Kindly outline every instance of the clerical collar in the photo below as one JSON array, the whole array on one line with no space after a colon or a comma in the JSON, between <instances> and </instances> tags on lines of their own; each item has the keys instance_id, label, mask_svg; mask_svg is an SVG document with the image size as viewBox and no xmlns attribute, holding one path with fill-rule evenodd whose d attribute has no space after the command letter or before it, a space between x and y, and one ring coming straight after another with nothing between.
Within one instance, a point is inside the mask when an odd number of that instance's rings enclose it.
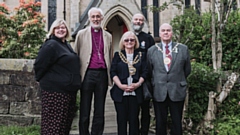
<instances>
[{"instance_id":1,"label":"clerical collar","mask_svg":"<svg viewBox=\"0 0 240 135\"><path fill-rule=\"evenodd\" d=\"M139 35L140 32L135 32L134 31L135 35Z\"/></svg>"},{"instance_id":2,"label":"clerical collar","mask_svg":"<svg viewBox=\"0 0 240 135\"><path fill-rule=\"evenodd\" d=\"M97 33L98 32L102 29L95 29L92 27L91 26L92 31Z\"/></svg>"}]
</instances>

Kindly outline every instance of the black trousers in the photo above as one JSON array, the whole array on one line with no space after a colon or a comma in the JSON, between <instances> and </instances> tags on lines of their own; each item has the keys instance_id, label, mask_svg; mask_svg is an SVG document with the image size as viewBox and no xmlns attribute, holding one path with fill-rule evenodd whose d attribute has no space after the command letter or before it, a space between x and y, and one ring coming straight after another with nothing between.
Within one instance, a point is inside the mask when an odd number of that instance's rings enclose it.
<instances>
[{"instance_id":1,"label":"black trousers","mask_svg":"<svg viewBox=\"0 0 240 135\"><path fill-rule=\"evenodd\" d=\"M101 135L103 134L104 126L104 119L105 103L106 95L108 87L108 79L107 70L98 70L88 69L82 84L82 87L80 91L80 114L79 127L79 131L80 135L90 135L89 128L90 114L91 110L91 106L93 95L94 97L94 110L92 124L91 131L91 135Z\"/></svg>"},{"instance_id":2,"label":"black trousers","mask_svg":"<svg viewBox=\"0 0 240 135\"><path fill-rule=\"evenodd\" d=\"M139 118L138 120L139 112L139 105L136 96L123 96L123 97L122 102L114 102L115 107L117 114L117 119L118 131L118 135L127 135L128 132L130 133L128 134L131 135L139 135ZM129 131L128 130L127 132L127 128L129 123ZM120 95L118 96L122 96L123 95Z\"/></svg>"},{"instance_id":3,"label":"black trousers","mask_svg":"<svg viewBox=\"0 0 240 135\"><path fill-rule=\"evenodd\" d=\"M148 135L150 123L150 100L144 100L142 104L140 105L141 115L140 120L141 124L139 125L141 125L140 130L140 135Z\"/></svg>"},{"instance_id":4,"label":"black trousers","mask_svg":"<svg viewBox=\"0 0 240 135\"><path fill-rule=\"evenodd\" d=\"M164 102L152 102L154 103L154 107L156 119L156 135L167 135L167 125L168 109L170 112L172 122L170 135L182 135L182 115L184 103L184 101L179 101L175 102L170 99L168 95L166 99Z\"/></svg>"}]
</instances>

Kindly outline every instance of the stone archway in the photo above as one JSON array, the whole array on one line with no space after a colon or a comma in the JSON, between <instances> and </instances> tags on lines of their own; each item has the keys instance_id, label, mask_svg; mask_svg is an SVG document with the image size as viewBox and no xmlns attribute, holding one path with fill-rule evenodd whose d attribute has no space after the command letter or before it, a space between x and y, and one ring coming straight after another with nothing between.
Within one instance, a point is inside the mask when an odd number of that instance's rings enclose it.
<instances>
[{"instance_id":1,"label":"stone archway","mask_svg":"<svg viewBox=\"0 0 240 135\"><path fill-rule=\"evenodd\" d=\"M106 27L108 23L113 17L117 15L121 17L126 25L129 30L130 30L130 26L132 15L132 14L129 10L122 6L117 6L113 7L106 12L105 15L104 19L102 23L105 27Z\"/></svg>"},{"instance_id":2,"label":"stone archway","mask_svg":"<svg viewBox=\"0 0 240 135\"><path fill-rule=\"evenodd\" d=\"M116 15L118 15L122 18L128 29L129 30L131 30L131 22L132 16L136 13L141 13L141 11L138 12L134 11L130 11L132 10L120 5L115 5L117 6L114 6L107 11L106 10L105 16L102 22L104 28L105 27L107 26L109 21ZM145 24L143 30L144 32L148 33L150 27L148 22L145 18Z\"/></svg>"},{"instance_id":3,"label":"stone archway","mask_svg":"<svg viewBox=\"0 0 240 135\"><path fill-rule=\"evenodd\" d=\"M121 37L123 33L123 27L127 28L127 30L131 30L131 20L134 13L133 13L128 9L127 8L120 5L118 5L109 9L105 14L104 18L102 22L103 28L111 33L113 37L114 52L117 51L119 51L119 42ZM144 26L143 31L148 32L149 32L149 27L148 22L145 21L145 25ZM116 17L120 19L121 20L123 24L122 26L118 25L118 23L115 19Z\"/></svg>"},{"instance_id":4,"label":"stone archway","mask_svg":"<svg viewBox=\"0 0 240 135\"><path fill-rule=\"evenodd\" d=\"M111 33L113 37L113 44L114 52L117 51L119 51L119 42L121 37L123 33L123 27L126 27L129 31L131 27L130 26L132 14L131 15L130 11L125 8L121 6L115 6L105 13L105 16L102 22L103 28Z\"/></svg>"}]
</instances>

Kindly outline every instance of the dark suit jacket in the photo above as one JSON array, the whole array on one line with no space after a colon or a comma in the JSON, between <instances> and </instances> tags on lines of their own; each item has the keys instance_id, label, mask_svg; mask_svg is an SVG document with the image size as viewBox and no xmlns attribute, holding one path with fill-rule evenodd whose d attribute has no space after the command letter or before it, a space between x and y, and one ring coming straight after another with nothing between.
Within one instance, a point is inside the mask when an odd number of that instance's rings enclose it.
<instances>
[{"instance_id":1,"label":"dark suit jacket","mask_svg":"<svg viewBox=\"0 0 240 135\"><path fill-rule=\"evenodd\" d=\"M115 52L114 57L112 61L110 73L112 79L114 76L118 76L122 84L127 84L127 79L129 76L129 74L128 65L122 61L119 55L119 52ZM133 84L134 83L138 82L140 77L142 77L145 79L147 75L147 66L146 62L145 57L146 56L142 55L140 61L137 63L133 65L136 69L136 71L135 75L132 76L133 80ZM122 102L123 93L124 91L119 88L115 83L110 92L112 99L116 102ZM142 87L140 87L135 90L138 102L139 103L143 102ZM134 51L133 59L134 58L140 53L138 51ZM124 55L126 58L126 53L125 51L121 51Z\"/></svg>"},{"instance_id":2,"label":"dark suit jacket","mask_svg":"<svg viewBox=\"0 0 240 135\"><path fill-rule=\"evenodd\" d=\"M168 94L171 100L174 101L182 101L184 100L186 95L187 81L186 82L187 77L191 72L191 68L189 52L187 45L179 44L177 48L177 51L173 51L172 54L172 61L171 66L168 72L165 68L163 60L163 53L160 51L158 49L155 45L150 48L149 49L147 55L147 60L149 72L150 77L152 78L153 92L153 97L154 101L161 102L165 100ZM172 43L172 48L174 48L174 46L178 43L172 42ZM161 48L162 48L162 44L156 44Z\"/></svg>"}]
</instances>

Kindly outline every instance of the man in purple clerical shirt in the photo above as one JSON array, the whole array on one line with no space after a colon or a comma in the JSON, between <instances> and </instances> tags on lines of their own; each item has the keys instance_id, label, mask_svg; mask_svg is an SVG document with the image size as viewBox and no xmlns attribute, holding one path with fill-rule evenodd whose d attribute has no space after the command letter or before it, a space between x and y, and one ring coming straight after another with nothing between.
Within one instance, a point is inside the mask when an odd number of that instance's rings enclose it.
<instances>
[{"instance_id":1,"label":"man in purple clerical shirt","mask_svg":"<svg viewBox=\"0 0 240 135\"><path fill-rule=\"evenodd\" d=\"M108 87L112 85L112 82L110 78L110 70L111 60L113 55L112 39L112 35L106 31L101 27L101 22L104 16L103 11L99 8L93 7L88 11L88 15L90 23L90 26L83 29L79 31L76 37L74 48L75 52L79 55L81 65L80 72L82 79L82 85L80 91L80 112L79 129L80 135L102 135L104 128L104 112L106 95ZM94 96L94 111L91 129L89 132L89 122L91 109L91 105L93 96Z\"/></svg>"}]
</instances>

